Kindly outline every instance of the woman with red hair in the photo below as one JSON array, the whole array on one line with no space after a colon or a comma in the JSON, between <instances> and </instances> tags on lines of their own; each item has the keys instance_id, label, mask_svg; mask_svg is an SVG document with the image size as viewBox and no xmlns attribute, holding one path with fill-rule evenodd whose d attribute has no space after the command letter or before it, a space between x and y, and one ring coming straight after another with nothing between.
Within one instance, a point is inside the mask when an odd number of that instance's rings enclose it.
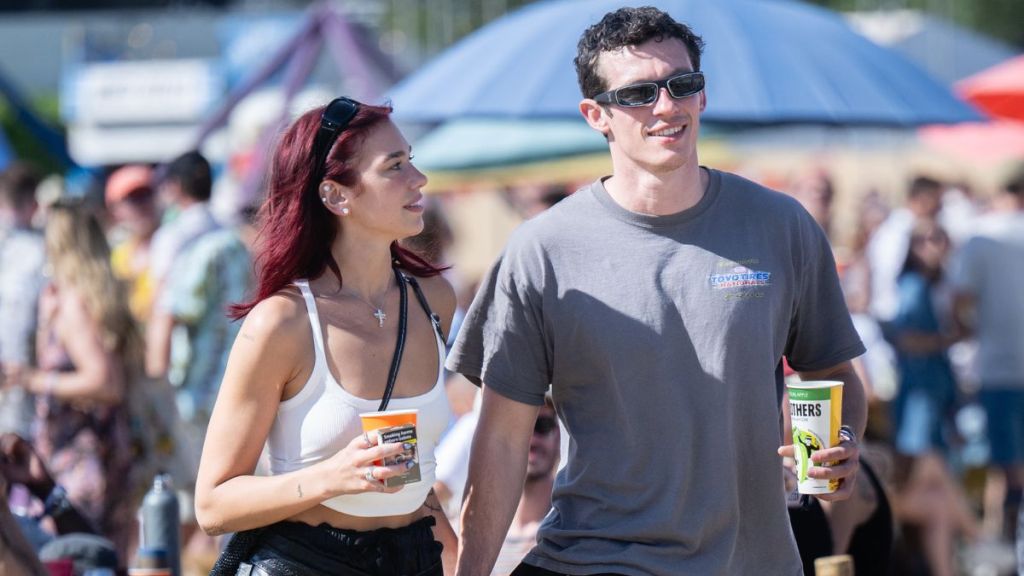
<instances>
[{"instance_id":1,"label":"woman with red hair","mask_svg":"<svg viewBox=\"0 0 1024 576\"><path fill-rule=\"evenodd\" d=\"M201 526L210 534L237 533L211 573L371 575L437 575L454 570L455 536L430 488L434 479L434 448L450 417L443 383L444 333L449 327L455 305L454 291L436 267L396 243L422 231L424 175L411 164L411 148L389 117L391 110L339 97L325 107L305 113L287 129L274 155L267 197L260 211L260 232L256 252L258 290L254 300L235 306L233 315L245 318L231 353L207 433L196 487L196 513ZM361 429L361 412L417 409L416 441L382 443ZM419 480L396 486L390 479L406 474L412 457L419 465ZM271 476L254 474L264 444L268 448ZM384 457L402 463L384 466Z\"/></svg>"}]
</instances>

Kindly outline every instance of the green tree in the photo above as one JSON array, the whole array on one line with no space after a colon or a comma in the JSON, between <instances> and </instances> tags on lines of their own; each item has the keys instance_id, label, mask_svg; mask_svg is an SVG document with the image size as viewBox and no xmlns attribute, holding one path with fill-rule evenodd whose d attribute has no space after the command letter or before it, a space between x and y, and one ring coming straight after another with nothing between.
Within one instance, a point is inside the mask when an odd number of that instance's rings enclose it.
<instances>
[{"instance_id":1,"label":"green tree","mask_svg":"<svg viewBox=\"0 0 1024 576\"><path fill-rule=\"evenodd\" d=\"M384 0L380 26L390 34L391 38L385 38L384 47L397 55L411 51L415 60L423 60L491 21L532 1L530 0Z\"/></svg>"},{"instance_id":2,"label":"green tree","mask_svg":"<svg viewBox=\"0 0 1024 576\"><path fill-rule=\"evenodd\" d=\"M1021 0L809 0L813 3L839 11L849 11L891 9L916 9L953 22L962 26L1010 43L1020 48L1024 48L1024 5Z\"/></svg>"},{"instance_id":3,"label":"green tree","mask_svg":"<svg viewBox=\"0 0 1024 576\"><path fill-rule=\"evenodd\" d=\"M38 142L25 126L18 122L13 109L4 99L0 98L0 128L8 138L13 153L18 158L29 162L44 173L62 172L64 167ZM32 101L33 110L44 121L63 130L63 126L59 118L57 96L38 98Z\"/></svg>"}]
</instances>

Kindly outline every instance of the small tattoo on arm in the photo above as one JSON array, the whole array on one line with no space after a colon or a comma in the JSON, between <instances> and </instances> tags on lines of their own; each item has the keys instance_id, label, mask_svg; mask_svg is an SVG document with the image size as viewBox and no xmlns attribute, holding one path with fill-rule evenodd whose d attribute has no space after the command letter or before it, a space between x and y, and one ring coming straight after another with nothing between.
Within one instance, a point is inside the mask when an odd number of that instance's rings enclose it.
<instances>
[{"instance_id":1,"label":"small tattoo on arm","mask_svg":"<svg viewBox=\"0 0 1024 576\"><path fill-rule=\"evenodd\" d=\"M242 338L250 341L254 341L255 339L253 335L249 333L243 332L240 334Z\"/></svg>"},{"instance_id":2,"label":"small tattoo on arm","mask_svg":"<svg viewBox=\"0 0 1024 576\"><path fill-rule=\"evenodd\" d=\"M434 512L443 513L443 509L440 504L435 492L432 488L424 502L424 506L428 509Z\"/></svg>"},{"instance_id":3,"label":"small tattoo on arm","mask_svg":"<svg viewBox=\"0 0 1024 576\"><path fill-rule=\"evenodd\" d=\"M297 487L297 491L299 498L302 498L303 497L303 493L302 489L301 484L298 484Z\"/></svg>"}]
</instances>

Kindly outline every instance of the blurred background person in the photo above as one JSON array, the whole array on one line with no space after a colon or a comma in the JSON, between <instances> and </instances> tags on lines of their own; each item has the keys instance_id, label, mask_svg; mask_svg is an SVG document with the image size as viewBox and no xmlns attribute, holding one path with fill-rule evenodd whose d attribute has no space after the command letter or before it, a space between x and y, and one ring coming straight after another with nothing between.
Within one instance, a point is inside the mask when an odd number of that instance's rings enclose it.
<instances>
[{"instance_id":1,"label":"blurred background person","mask_svg":"<svg viewBox=\"0 0 1024 576\"><path fill-rule=\"evenodd\" d=\"M20 385L38 396L38 429L34 445L57 481L96 527L115 542L123 559L135 541L135 511L147 480L139 477L138 456L130 428L127 397L133 377L141 370L142 343L121 286L112 273L108 244L96 218L75 201L61 200L50 207L45 235L47 259L53 276L41 295L37 354L39 368L8 372L8 385Z\"/></svg>"},{"instance_id":2,"label":"blurred background person","mask_svg":"<svg viewBox=\"0 0 1024 576\"><path fill-rule=\"evenodd\" d=\"M862 197L859 203L851 241L842 254L841 271L841 282L849 310L855 315L868 315L870 308L871 286L870 265L867 254L868 245L875 232L888 216L888 209L882 200L877 190L869 190Z\"/></svg>"},{"instance_id":3,"label":"blurred background person","mask_svg":"<svg viewBox=\"0 0 1024 576\"><path fill-rule=\"evenodd\" d=\"M834 190L832 180L827 170L822 167L806 167L793 174L785 191L799 201L824 231L827 237L834 242L832 227L832 207L834 196Z\"/></svg>"},{"instance_id":4,"label":"blurred background person","mask_svg":"<svg viewBox=\"0 0 1024 576\"><path fill-rule=\"evenodd\" d=\"M904 206L891 211L872 236L867 246L867 254L871 269L871 278L872 286L870 304L872 314L881 322L890 321L896 313L898 305L897 280L902 270L909 247L911 230L918 220L935 220L940 211L943 188L943 184L938 180L925 176L917 176L910 182Z\"/></svg>"},{"instance_id":5,"label":"blurred background person","mask_svg":"<svg viewBox=\"0 0 1024 576\"><path fill-rule=\"evenodd\" d=\"M430 262L445 263L448 259L449 251L454 243L454 235L450 225L439 202L436 198L425 198L424 203L424 210L423 215L424 227L423 231L416 235L400 241L400 245L411 250Z\"/></svg>"},{"instance_id":6,"label":"blurred background person","mask_svg":"<svg viewBox=\"0 0 1024 576\"><path fill-rule=\"evenodd\" d=\"M38 298L44 282L43 273L45 250L43 235L31 225L37 209L35 195L40 179L35 170L25 164L15 163L0 173L0 320L0 371L14 370L34 365L34 350ZM24 436L31 435L32 397L19 387L10 387L0 392L0 431L12 431Z\"/></svg>"},{"instance_id":7,"label":"blurred background person","mask_svg":"<svg viewBox=\"0 0 1024 576\"><path fill-rule=\"evenodd\" d=\"M871 292L871 266L867 251L872 236L887 216L888 210L876 190L870 190L861 198L851 243L844 249L837 249L836 259L845 300L855 327L866 347L866 352L859 360L864 372L862 377L869 400L869 416L867 436L879 439L888 437L890 425L886 403L894 397L897 385L894 350L885 340L880 325L870 312Z\"/></svg>"},{"instance_id":8,"label":"blurred background person","mask_svg":"<svg viewBox=\"0 0 1024 576\"><path fill-rule=\"evenodd\" d=\"M535 183L509 187L505 191L505 199L517 214L524 220L530 219L551 207L569 195L564 185Z\"/></svg>"},{"instance_id":9,"label":"blurred background person","mask_svg":"<svg viewBox=\"0 0 1024 576\"><path fill-rule=\"evenodd\" d=\"M235 230L218 222L211 210L212 172L209 162L199 152L191 151L178 156L163 168L158 189L161 197L175 217L159 228L153 241L150 270L156 287L155 303L146 330L145 372L152 378L166 378L173 387L182 428L180 434L185 468L177 479L185 534L186 553L201 556L216 555L214 542L199 530L195 520L194 503L195 480L206 431L231 347L240 326L227 316L228 306L246 299L251 282L252 268L248 250Z\"/></svg>"},{"instance_id":10,"label":"blurred background person","mask_svg":"<svg viewBox=\"0 0 1024 576\"><path fill-rule=\"evenodd\" d=\"M42 458L28 440L13 433L0 434L0 479L4 480L8 485L19 484L27 488L37 500L45 505L41 516L15 516L26 536L37 551L52 540L54 536L73 533L95 533L96 527L76 508L64 489L54 479ZM46 530L38 525L42 519L49 519L51 523Z\"/></svg>"},{"instance_id":11,"label":"blurred background person","mask_svg":"<svg viewBox=\"0 0 1024 576\"><path fill-rule=\"evenodd\" d=\"M147 165L129 165L120 168L111 173L105 184L105 201L111 217L114 229L108 234L112 240L112 265L115 276L126 284L129 300L129 306L136 319L143 326L148 319L154 298L154 284L150 271L150 248L152 239L160 223L160 213L153 183L153 170Z\"/></svg>"},{"instance_id":12,"label":"blurred background person","mask_svg":"<svg viewBox=\"0 0 1024 576\"><path fill-rule=\"evenodd\" d=\"M45 564L49 561L70 561L76 574L87 574L90 568L105 568L116 571L120 564L113 542L95 533L95 529L73 504L62 487L54 481L42 459L27 440L9 432L0 436L0 489L6 483L24 485L41 502L45 503L42 515L29 517L15 514L13 517L32 546L33 555L37 555ZM44 522L48 523L49 533L39 526ZM0 568L0 573L6 576L12 572Z\"/></svg>"},{"instance_id":13,"label":"blurred background person","mask_svg":"<svg viewBox=\"0 0 1024 576\"><path fill-rule=\"evenodd\" d=\"M33 547L26 539L15 516L11 511L7 497L8 491L8 485L3 475L0 475L0 572L6 576L47 576L48 572L41 563Z\"/></svg>"},{"instance_id":14,"label":"blurred background person","mask_svg":"<svg viewBox=\"0 0 1024 576\"><path fill-rule=\"evenodd\" d=\"M947 350L960 337L951 327L949 294L943 292L945 263L950 250L950 238L935 220L925 219L916 222L912 228L907 256L897 283L898 291L897 312L890 324L899 368L899 389L893 405L895 428L894 446L899 455L896 482L895 512L898 520L920 531L922 548L931 574L935 576L953 576L954 552L958 537L974 540L978 534L977 520L969 506L960 484L950 471L949 450L956 433L952 419L958 404L958 388Z\"/></svg>"},{"instance_id":15,"label":"blurred background person","mask_svg":"<svg viewBox=\"0 0 1024 576\"><path fill-rule=\"evenodd\" d=\"M980 382L979 399L987 414L992 479L998 482L998 476L1004 476L1005 491L1002 499L1002 510L995 512L1001 519L1000 537L1011 544L1019 536L1017 527L1024 483L1024 298L1020 295L1024 282L1024 164L1020 164L1008 178L993 203L994 212L978 220L977 234L966 242L957 257L954 278L956 289L955 318L962 329L976 336L978 343L977 369Z\"/></svg>"}]
</instances>

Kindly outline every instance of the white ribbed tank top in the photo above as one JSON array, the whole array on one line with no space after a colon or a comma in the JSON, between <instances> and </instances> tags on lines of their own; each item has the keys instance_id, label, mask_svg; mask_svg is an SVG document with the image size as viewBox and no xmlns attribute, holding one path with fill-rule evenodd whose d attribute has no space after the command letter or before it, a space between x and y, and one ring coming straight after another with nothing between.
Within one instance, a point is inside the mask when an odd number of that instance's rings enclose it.
<instances>
[{"instance_id":1,"label":"white ribbed tank top","mask_svg":"<svg viewBox=\"0 0 1024 576\"><path fill-rule=\"evenodd\" d=\"M295 396L281 403L267 440L272 475L282 474L306 467L334 455L361 433L360 413L377 411L380 401L363 399L349 393L336 381L328 368L315 300L306 280L296 280L295 284L300 289L306 304L315 347L315 364L309 379ZM406 485L398 493L388 494L373 492L338 496L322 502L324 506L345 514L367 517L391 516L411 513L421 506L434 482L436 464L434 452L438 440L450 422L450 411L444 387L443 369L445 346L435 331L438 349L439 366L435 384L428 393L406 398L392 397L388 410L418 409L417 426L417 448L420 461L421 481Z\"/></svg>"}]
</instances>

